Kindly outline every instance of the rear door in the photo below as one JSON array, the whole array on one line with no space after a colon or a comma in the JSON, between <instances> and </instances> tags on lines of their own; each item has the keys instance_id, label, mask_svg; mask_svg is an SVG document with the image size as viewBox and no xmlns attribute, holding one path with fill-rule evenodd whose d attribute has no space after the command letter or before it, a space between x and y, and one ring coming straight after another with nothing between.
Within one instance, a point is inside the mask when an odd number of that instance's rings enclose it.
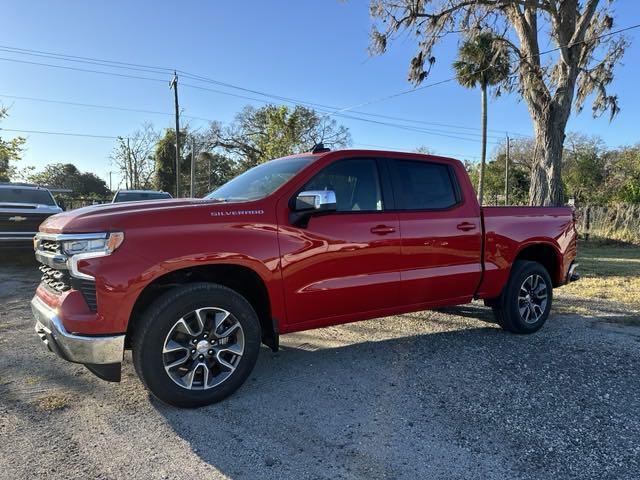
<instances>
[{"instance_id":1,"label":"rear door","mask_svg":"<svg viewBox=\"0 0 640 480\"><path fill-rule=\"evenodd\" d=\"M469 301L477 288L481 275L481 250L482 232L477 202L464 200L457 178L456 168L448 162L435 159L430 161L394 159L388 161L392 179L401 234L401 297L404 305L425 304L436 306Z\"/></svg>"},{"instance_id":2,"label":"rear door","mask_svg":"<svg viewBox=\"0 0 640 480\"><path fill-rule=\"evenodd\" d=\"M299 191L312 190L332 190L336 193L337 212L311 217L306 227L283 225L279 231L285 299L287 306L289 323L315 325L334 323L361 318L364 314L398 306L400 275L398 268L400 260L400 245L399 224L396 212L389 210L383 191L378 161L370 158L349 158L338 160L326 166L310 179Z\"/></svg>"}]
</instances>

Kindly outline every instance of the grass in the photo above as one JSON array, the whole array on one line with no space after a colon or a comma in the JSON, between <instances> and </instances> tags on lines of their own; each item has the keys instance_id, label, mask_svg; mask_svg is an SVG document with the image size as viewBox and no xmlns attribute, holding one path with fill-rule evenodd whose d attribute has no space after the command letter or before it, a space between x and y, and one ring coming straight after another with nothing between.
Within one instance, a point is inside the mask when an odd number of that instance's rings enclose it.
<instances>
[{"instance_id":1,"label":"grass","mask_svg":"<svg viewBox=\"0 0 640 480\"><path fill-rule=\"evenodd\" d=\"M37 407L42 411L47 412L52 412L65 409L70 405L70 399L68 396L59 394L50 394L50 395L38 398L36 402Z\"/></svg>"},{"instance_id":2,"label":"grass","mask_svg":"<svg viewBox=\"0 0 640 480\"><path fill-rule=\"evenodd\" d=\"M620 303L633 314L640 314L640 246L620 244L610 244L598 242L581 242L578 246L578 261L580 265L578 269L582 277L579 282L573 283L563 287L559 292L561 296L568 295L587 300L611 301ZM585 308L578 305L573 308Z\"/></svg>"}]
</instances>

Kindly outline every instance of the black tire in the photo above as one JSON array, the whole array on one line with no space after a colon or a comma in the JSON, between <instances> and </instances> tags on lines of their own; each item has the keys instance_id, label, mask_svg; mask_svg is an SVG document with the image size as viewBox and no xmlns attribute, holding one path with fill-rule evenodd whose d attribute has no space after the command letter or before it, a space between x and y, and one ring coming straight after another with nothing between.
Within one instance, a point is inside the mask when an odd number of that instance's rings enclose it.
<instances>
[{"instance_id":1,"label":"black tire","mask_svg":"<svg viewBox=\"0 0 640 480\"><path fill-rule=\"evenodd\" d=\"M207 283L192 283L172 289L158 298L147 308L136 327L132 341L132 353L135 370L147 389L160 400L174 406L190 408L211 404L222 400L237 390L243 383L251 372L256 362L260 348L261 336L260 324L257 316L251 305L243 296L228 288L217 284ZM177 384L165 370L163 349L167 338L178 320L197 309L207 307L221 308L229 312L240 325L243 333L244 350L239 359L235 369L222 383L206 389L192 390Z\"/></svg>"},{"instance_id":2,"label":"black tire","mask_svg":"<svg viewBox=\"0 0 640 480\"><path fill-rule=\"evenodd\" d=\"M548 272L544 266L536 262L520 260L514 263L508 282L501 296L492 308L497 322L503 329L516 334L529 334L538 331L545 323L549 315L553 299L552 282ZM529 293L527 298L531 298L531 307L527 307L528 300L519 299L519 295L530 289L532 293L539 290L538 294ZM539 282L544 282L546 298L544 302L537 297L543 294ZM538 277L535 289L529 287ZM524 314L520 313L523 308Z\"/></svg>"}]
</instances>

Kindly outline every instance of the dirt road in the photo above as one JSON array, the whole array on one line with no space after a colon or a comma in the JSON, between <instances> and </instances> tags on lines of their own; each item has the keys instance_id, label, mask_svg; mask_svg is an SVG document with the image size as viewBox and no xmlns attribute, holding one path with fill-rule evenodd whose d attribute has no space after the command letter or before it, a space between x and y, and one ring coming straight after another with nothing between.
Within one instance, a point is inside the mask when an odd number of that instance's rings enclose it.
<instances>
[{"instance_id":1,"label":"dirt road","mask_svg":"<svg viewBox=\"0 0 640 480\"><path fill-rule=\"evenodd\" d=\"M45 350L34 332L28 303L39 277L29 255L1 262L0 273L0 478L15 480L38 478L212 479L437 478L567 478L632 479L640 473L640 327L616 321L625 313L622 306L604 302L590 302L558 293L558 306L577 305L589 314L554 314L540 332L529 337L506 334L489 322L491 312L479 305L406 315L284 336L282 350L275 354L264 348L250 380L232 397L217 405L197 410L178 410L152 400L135 376L128 355L120 385L99 381L82 366L66 363Z\"/></svg>"}]
</instances>

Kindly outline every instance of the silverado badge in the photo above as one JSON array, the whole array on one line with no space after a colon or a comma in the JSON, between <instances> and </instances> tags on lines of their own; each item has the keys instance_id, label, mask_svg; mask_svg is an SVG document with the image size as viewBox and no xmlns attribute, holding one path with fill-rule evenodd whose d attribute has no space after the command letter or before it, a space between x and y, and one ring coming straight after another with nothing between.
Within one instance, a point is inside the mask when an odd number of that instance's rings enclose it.
<instances>
[{"instance_id":1,"label":"silverado badge","mask_svg":"<svg viewBox=\"0 0 640 480\"><path fill-rule=\"evenodd\" d=\"M27 220L27 217L19 216L14 216L9 218L9 221L19 222Z\"/></svg>"}]
</instances>

